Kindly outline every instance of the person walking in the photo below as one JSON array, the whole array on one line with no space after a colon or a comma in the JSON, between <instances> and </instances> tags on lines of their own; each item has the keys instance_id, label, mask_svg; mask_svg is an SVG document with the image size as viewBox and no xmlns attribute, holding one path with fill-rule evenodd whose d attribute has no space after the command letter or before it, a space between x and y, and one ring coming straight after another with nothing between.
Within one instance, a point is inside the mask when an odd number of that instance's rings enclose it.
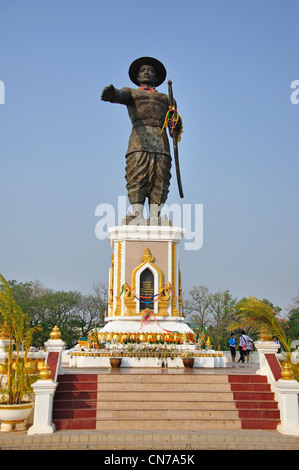
<instances>
[{"instance_id":1,"label":"person walking","mask_svg":"<svg viewBox=\"0 0 299 470\"><path fill-rule=\"evenodd\" d=\"M247 349L247 343L245 337L246 336L244 330L242 330L241 335L239 339L239 349L240 357L238 361L238 364L241 360L243 364L245 362L245 358Z\"/></svg>"},{"instance_id":2,"label":"person walking","mask_svg":"<svg viewBox=\"0 0 299 470\"><path fill-rule=\"evenodd\" d=\"M248 363L249 361L250 353L252 352L253 342L252 337L251 339L248 335L244 334L246 335L243 335L245 339L247 346L246 355L246 359Z\"/></svg>"},{"instance_id":3,"label":"person walking","mask_svg":"<svg viewBox=\"0 0 299 470\"><path fill-rule=\"evenodd\" d=\"M231 334L231 337L229 341L230 350L231 354L232 362L235 363L236 351L236 343L235 334L233 331Z\"/></svg>"}]
</instances>

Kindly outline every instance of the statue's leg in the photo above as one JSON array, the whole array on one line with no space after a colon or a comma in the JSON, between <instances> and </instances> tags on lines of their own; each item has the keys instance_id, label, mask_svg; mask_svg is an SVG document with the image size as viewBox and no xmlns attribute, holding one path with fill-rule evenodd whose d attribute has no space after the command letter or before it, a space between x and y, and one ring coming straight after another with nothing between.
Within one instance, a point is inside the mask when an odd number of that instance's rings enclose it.
<instances>
[{"instance_id":1,"label":"statue's leg","mask_svg":"<svg viewBox=\"0 0 299 470\"><path fill-rule=\"evenodd\" d=\"M149 200L150 206L150 217L160 217L160 213L166 201L169 192L169 188L171 175L170 171L171 165L171 158L166 155L161 155L157 154L155 157L155 169L154 174L152 178L152 186Z\"/></svg>"},{"instance_id":2,"label":"statue's leg","mask_svg":"<svg viewBox=\"0 0 299 470\"><path fill-rule=\"evenodd\" d=\"M126 159L126 176L127 184L128 198L133 210L134 219L136 218L143 219L144 205L148 190L148 154L145 152L135 152L128 155Z\"/></svg>"}]
</instances>

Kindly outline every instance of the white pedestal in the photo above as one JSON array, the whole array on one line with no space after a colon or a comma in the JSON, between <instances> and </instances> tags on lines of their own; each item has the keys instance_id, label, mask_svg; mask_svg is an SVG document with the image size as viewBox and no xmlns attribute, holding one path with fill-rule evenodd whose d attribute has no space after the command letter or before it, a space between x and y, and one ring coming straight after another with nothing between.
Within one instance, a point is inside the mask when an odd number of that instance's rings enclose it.
<instances>
[{"instance_id":1,"label":"white pedestal","mask_svg":"<svg viewBox=\"0 0 299 470\"><path fill-rule=\"evenodd\" d=\"M35 399L34 420L33 424L28 430L28 435L35 434L42 434L53 433L55 430L55 426L52 422L53 399L57 384L51 380L39 380L32 385L35 395Z\"/></svg>"},{"instance_id":2,"label":"white pedestal","mask_svg":"<svg viewBox=\"0 0 299 470\"><path fill-rule=\"evenodd\" d=\"M258 341L254 343L254 344L257 350L258 350L260 362L260 368L256 373L256 374L261 375L266 375L271 381L271 382L275 381L271 371L268 365L268 362L266 361L265 354L276 354L279 348L279 345L272 341Z\"/></svg>"},{"instance_id":3,"label":"white pedestal","mask_svg":"<svg viewBox=\"0 0 299 470\"><path fill-rule=\"evenodd\" d=\"M298 401L299 387L299 382L292 380L286 380L280 379L275 383L276 395L278 398L280 411L281 415L281 422L276 429L283 434L291 435L295 436L299 436L299 405Z\"/></svg>"}]
</instances>

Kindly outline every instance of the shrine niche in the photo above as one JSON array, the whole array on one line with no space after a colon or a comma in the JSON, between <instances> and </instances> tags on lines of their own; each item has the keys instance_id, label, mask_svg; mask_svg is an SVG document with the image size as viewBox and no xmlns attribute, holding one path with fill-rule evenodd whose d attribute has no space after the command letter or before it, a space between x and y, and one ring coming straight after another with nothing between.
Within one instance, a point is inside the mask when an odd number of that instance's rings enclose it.
<instances>
[{"instance_id":1,"label":"shrine niche","mask_svg":"<svg viewBox=\"0 0 299 470\"><path fill-rule=\"evenodd\" d=\"M141 258L141 264L136 267L133 270L131 274L131 286L129 286L125 283L123 287L124 295L124 301L126 308L125 315L141 315L145 309L149 309L158 315L168 315L167 309L170 299L170 285L164 286L164 278L163 273L159 267L154 262L154 258L148 248L146 248L142 257Z\"/></svg>"}]
</instances>

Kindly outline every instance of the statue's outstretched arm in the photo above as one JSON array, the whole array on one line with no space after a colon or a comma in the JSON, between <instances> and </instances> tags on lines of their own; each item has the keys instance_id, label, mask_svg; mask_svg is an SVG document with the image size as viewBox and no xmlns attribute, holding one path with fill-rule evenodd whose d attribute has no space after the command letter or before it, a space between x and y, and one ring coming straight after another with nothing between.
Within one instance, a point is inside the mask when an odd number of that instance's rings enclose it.
<instances>
[{"instance_id":1,"label":"statue's outstretched arm","mask_svg":"<svg viewBox=\"0 0 299 470\"><path fill-rule=\"evenodd\" d=\"M129 101L131 97L131 93L129 88L125 87L119 90L114 87L113 85L109 85L104 88L102 92L101 98L103 101L107 101L113 103L127 104Z\"/></svg>"}]
</instances>

